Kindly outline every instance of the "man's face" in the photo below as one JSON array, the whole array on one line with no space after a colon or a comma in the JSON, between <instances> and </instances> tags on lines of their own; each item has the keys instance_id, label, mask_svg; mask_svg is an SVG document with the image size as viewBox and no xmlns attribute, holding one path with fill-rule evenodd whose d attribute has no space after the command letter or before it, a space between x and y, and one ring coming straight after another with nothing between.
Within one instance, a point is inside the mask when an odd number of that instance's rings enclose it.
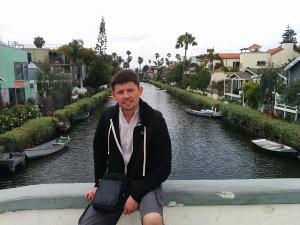
<instances>
[{"instance_id":1,"label":"man's face","mask_svg":"<svg viewBox=\"0 0 300 225\"><path fill-rule=\"evenodd\" d=\"M138 87L134 82L130 81L123 84L118 84L114 85L113 96L115 100L118 104L121 107L122 111L132 111L136 109L138 107L139 103L139 99L143 92L143 88L142 87Z\"/></svg>"}]
</instances>

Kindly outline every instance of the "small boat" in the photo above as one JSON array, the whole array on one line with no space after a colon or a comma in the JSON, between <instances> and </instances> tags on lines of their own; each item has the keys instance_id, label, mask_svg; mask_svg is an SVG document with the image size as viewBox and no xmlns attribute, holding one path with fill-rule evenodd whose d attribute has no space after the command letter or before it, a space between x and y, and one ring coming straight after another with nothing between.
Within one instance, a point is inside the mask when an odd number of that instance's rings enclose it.
<instances>
[{"instance_id":1,"label":"small boat","mask_svg":"<svg viewBox=\"0 0 300 225\"><path fill-rule=\"evenodd\" d=\"M31 148L25 149L25 154L27 158L31 159L43 157L54 153L61 150L65 147L66 147L70 140L70 138L68 137L60 137L45 143Z\"/></svg>"},{"instance_id":2,"label":"small boat","mask_svg":"<svg viewBox=\"0 0 300 225\"><path fill-rule=\"evenodd\" d=\"M15 172L15 168L18 164L22 164L20 165L25 166L25 153L20 152L16 152L14 153L1 153L0 160L0 166L7 167L11 173L13 173Z\"/></svg>"},{"instance_id":3,"label":"small boat","mask_svg":"<svg viewBox=\"0 0 300 225\"><path fill-rule=\"evenodd\" d=\"M73 121L79 121L87 119L89 116L89 112L85 112L85 113L78 114L74 116Z\"/></svg>"},{"instance_id":4,"label":"small boat","mask_svg":"<svg viewBox=\"0 0 300 225\"><path fill-rule=\"evenodd\" d=\"M297 151L289 146L274 142L270 141L266 139L255 139L250 141L260 149L266 151L264 152L271 153L277 155L291 157L297 157L298 159L298 151Z\"/></svg>"},{"instance_id":5,"label":"small boat","mask_svg":"<svg viewBox=\"0 0 300 225\"><path fill-rule=\"evenodd\" d=\"M200 110L195 110L187 108L186 111L188 113L199 116L207 117L214 118L212 117L217 118L222 117L222 116L221 112L217 112L215 108L215 110L209 109L203 109L199 111Z\"/></svg>"}]
</instances>

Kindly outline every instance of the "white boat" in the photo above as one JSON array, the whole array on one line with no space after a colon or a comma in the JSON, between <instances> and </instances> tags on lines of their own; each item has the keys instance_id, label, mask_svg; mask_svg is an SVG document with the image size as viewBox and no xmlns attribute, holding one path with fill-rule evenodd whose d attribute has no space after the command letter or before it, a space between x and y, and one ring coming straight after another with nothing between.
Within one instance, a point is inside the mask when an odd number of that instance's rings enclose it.
<instances>
[{"instance_id":1,"label":"white boat","mask_svg":"<svg viewBox=\"0 0 300 225\"><path fill-rule=\"evenodd\" d=\"M217 118L222 117L222 116L221 112L217 112L216 110L208 109L203 109L199 111L200 110L195 110L187 108L186 111L188 113L199 116L208 117L212 117L210 118L214 117Z\"/></svg>"},{"instance_id":2,"label":"white boat","mask_svg":"<svg viewBox=\"0 0 300 225\"><path fill-rule=\"evenodd\" d=\"M285 156L289 156L298 157L298 151L297 151L289 146L278 143L264 139L253 139L255 140L251 140L251 142L262 150L263 150L268 153L271 153L276 155Z\"/></svg>"},{"instance_id":3,"label":"white boat","mask_svg":"<svg viewBox=\"0 0 300 225\"><path fill-rule=\"evenodd\" d=\"M85 113L78 114L74 116L73 121L79 121L87 119L89 116L89 112L85 112Z\"/></svg>"},{"instance_id":4,"label":"white boat","mask_svg":"<svg viewBox=\"0 0 300 225\"><path fill-rule=\"evenodd\" d=\"M31 159L43 157L54 153L61 150L65 147L66 147L70 140L70 138L68 137L60 137L45 143L31 148L25 149L25 154L27 158Z\"/></svg>"}]
</instances>

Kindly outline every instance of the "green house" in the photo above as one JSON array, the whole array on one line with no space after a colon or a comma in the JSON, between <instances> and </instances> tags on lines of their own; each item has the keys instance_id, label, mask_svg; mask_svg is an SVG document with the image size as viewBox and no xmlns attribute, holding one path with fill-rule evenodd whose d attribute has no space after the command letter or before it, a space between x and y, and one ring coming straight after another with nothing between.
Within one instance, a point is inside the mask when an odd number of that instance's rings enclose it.
<instances>
[{"instance_id":1,"label":"green house","mask_svg":"<svg viewBox=\"0 0 300 225\"><path fill-rule=\"evenodd\" d=\"M13 47L8 46L4 44L0 43L0 93L4 102L12 105L21 104L25 103L27 99L31 97L30 87L28 77L28 66L27 51Z\"/></svg>"}]
</instances>

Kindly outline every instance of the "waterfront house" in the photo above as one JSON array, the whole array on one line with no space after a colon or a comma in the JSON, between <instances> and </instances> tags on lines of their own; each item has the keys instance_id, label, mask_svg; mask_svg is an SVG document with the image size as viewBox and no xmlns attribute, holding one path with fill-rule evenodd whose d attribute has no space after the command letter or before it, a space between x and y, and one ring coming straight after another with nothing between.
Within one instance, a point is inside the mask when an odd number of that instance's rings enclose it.
<instances>
[{"instance_id":1,"label":"waterfront house","mask_svg":"<svg viewBox=\"0 0 300 225\"><path fill-rule=\"evenodd\" d=\"M225 98L229 98L231 100L243 101L242 89L244 84L249 81L257 81L257 77L259 77L259 75L253 70L249 69L245 69L247 70L236 72L230 73L224 81L224 94Z\"/></svg>"},{"instance_id":2,"label":"waterfront house","mask_svg":"<svg viewBox=\"0 0 300 225\"><path fill-rule=\"evenodd\" d=\"M28 67L27 52L22 49L10 46L0 43L0 78L1 76L0 83L1 89L0 93L4 102L14 105L17 104L21 104L25 103L27 99L31 97L28 74Z\"/></svg>"},{"instance_id":3,"label":"waterfront house","mask_svg":"<svg viewBox=\"0 0 300 225\"><path fill-rule=\"evenodd\" d=\"M288 79L288 84L292 81L294 81L300 79L300 56L298 56L298 57L288 64L284 69L284 71Z\"/></svg>"},{"instance_id":4,"label":"waterfront house","mask_svg":"<svg viewBox=\"0 0 300 225\"><path fill-rule=\"evenodd\" d=\"M240 57L240 67L241 69L252 68L260 68L273 67L277 68L287 63L291 60L295 58L300 55L300 53L294 43L282 43L279 47L273 48L266 51L261 50L262 46L258 45L259 44L254 44L246 48L242 48L241 50Z\"/></svg>"}]
</instances>

